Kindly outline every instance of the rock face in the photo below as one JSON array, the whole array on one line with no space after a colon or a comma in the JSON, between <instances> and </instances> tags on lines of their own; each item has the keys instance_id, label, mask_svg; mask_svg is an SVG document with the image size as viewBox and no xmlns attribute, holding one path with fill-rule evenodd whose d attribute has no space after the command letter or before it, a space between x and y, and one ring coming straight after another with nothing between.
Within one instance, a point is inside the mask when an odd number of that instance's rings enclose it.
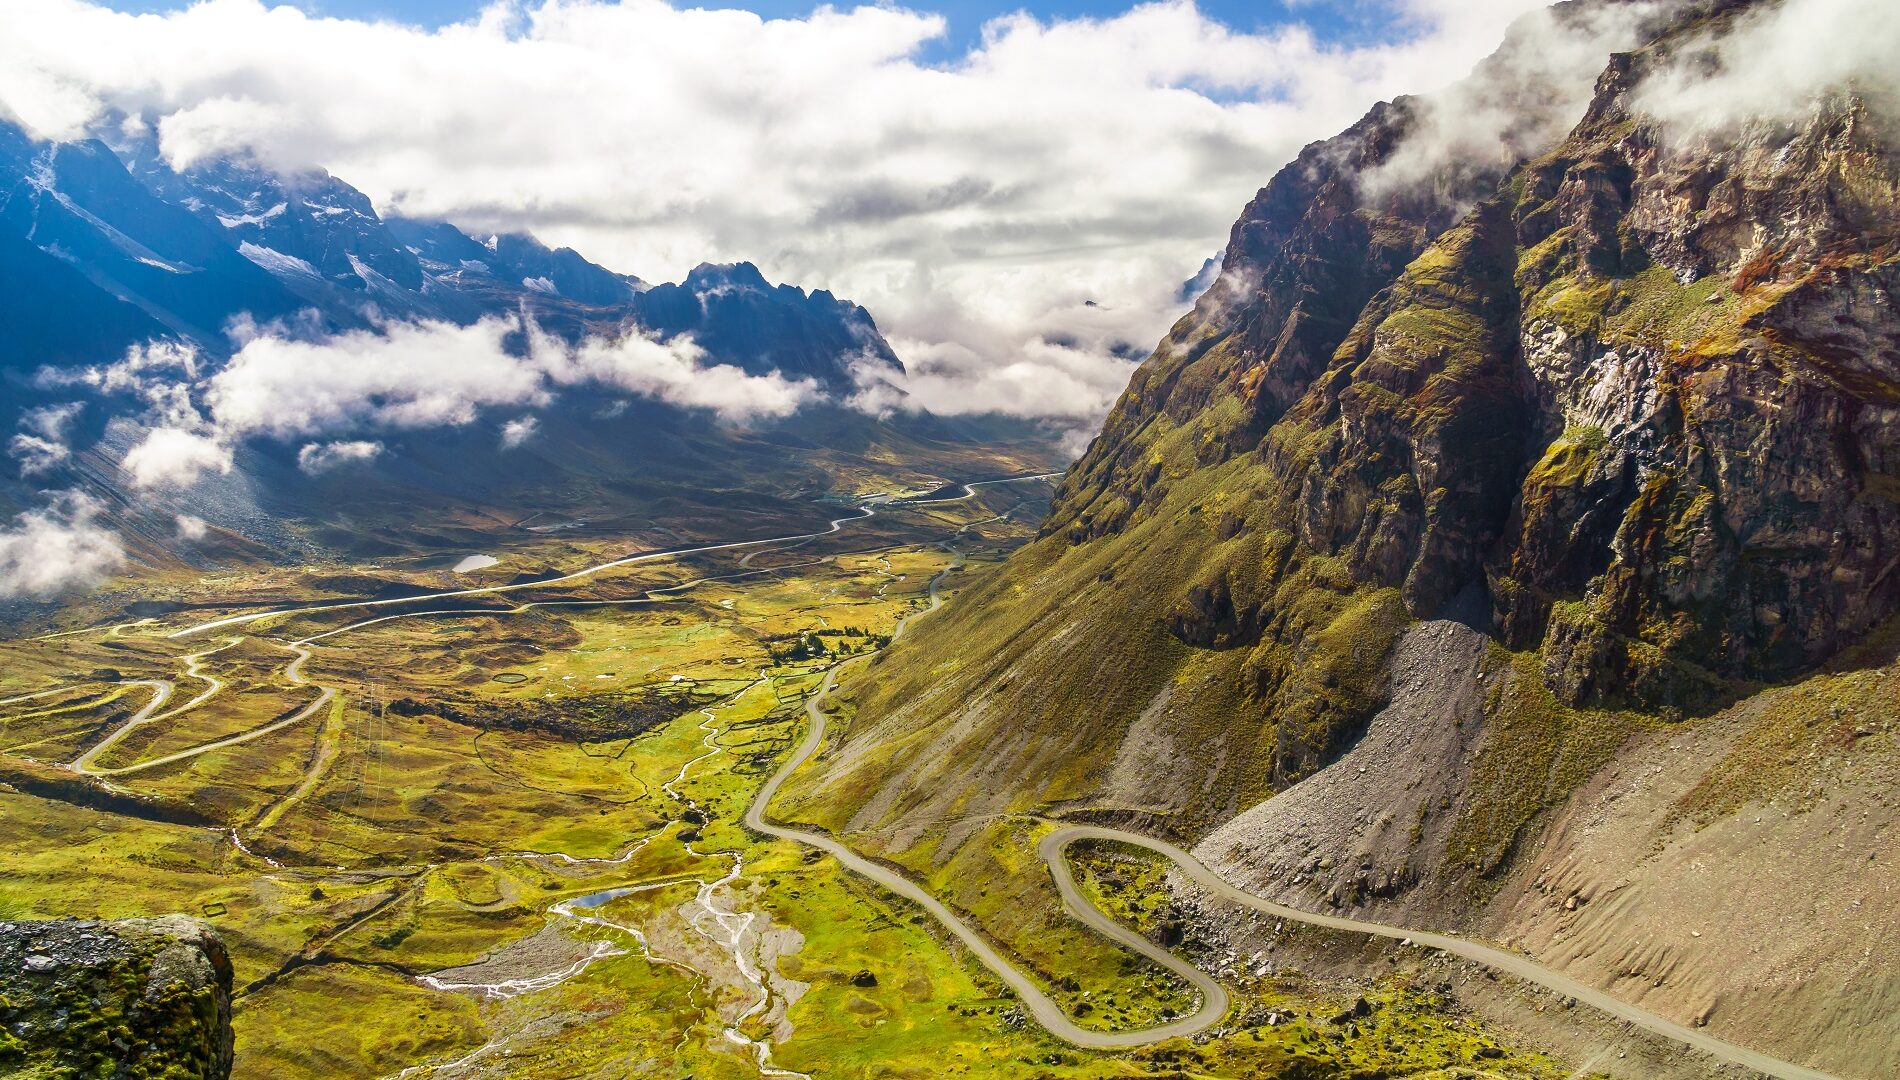
<instances>
[{"instance_id":1,"label":"rock face","mask_svg":"<svg viewBox=\"0 0 1900 1080\"><path fill-rule=\"evenodd\" d=\"M974 583L849 685L837 742L784 792L791 810L931 879L966 909L982 910L984 883L1023 879L1018 855L982 823L1031 816L1110 821L1184 839L1231 880L1287 903L1503 939L1672 1018L1851 1077L1890 1074L1900 981L1881 927L1893 869L1893 706L1900 627L1900 159L1893 105L1836 92L1789 121L1742 120L1720 131L1668 127L1641 108L1648 80L1773 5L1695 0L1668 5L1571 4L1554 21L1630 18L1631 40L1601 54L1576 95L1501 94L1488 101L1575 101L1553 137L1513 143L1505 161L1434 148L1443 106L1401 99L1302 154L1260 191L1232 230L1219 277L1137 373L1095 443L1065 479L1041 538ZM1490 71L1523 71L1550 34L1515 31Z\"/></svg>"},{"instance_id":2,"label":"rock face","mask_svg":"<svg viewBox=\"0 0 1900 1080\"><path fill-rule=\"evenodd\" d=\"M1702 5L1606 68L1584 116L1565 140L1498 177L1447 172L1422 196L1393 197L1362 182L1403 142L1415 108L1384 105L1343 136L1310 149L1258 196L1235 228L1223 276L1138 375L1100 438L1066 484L1047 529L1076 545L1121 529L1160 506L1184 474L1245 454L1263 476L1268 508L1226 525L1259 563L1331 558L1354 585L1398 588L1410 615L1428 618L1469 587L1489 593L1496 636L1509 647L1541 650L1549 684L1566 702L1702 709L1733 679L1785 679L1833 655L1900 605L1900 319L1888 301L1900 267L1900 158L1863 101L1841 93L1795 124L1756 123L1714 136L1661 130L1634 107L1635 90L1692 35L1715 33L1756 4ZM1186 643L1219 648L1250 644L1282 615L1273 598L1286 572L1241 577L1225 567L1187 585L1168 625ZM1473 206L1454 222L1443 213L1446 191ZM1192 460L1181 460L1182 429L1193 433Z\"/></svg>"},{"instance_id":3,"label":"rock face","mask_svg":"<svg viewBox=\"0 0 1900 1080\"><path fill-rule=\"evenodd\" d=\"M12 1075L225 1080L231 1073L233 1046L231 1016L232 967L223 945L207 924L180 915L113 922L72 921L0 923L0 1071Z\"/></svg>"}]
</instances>

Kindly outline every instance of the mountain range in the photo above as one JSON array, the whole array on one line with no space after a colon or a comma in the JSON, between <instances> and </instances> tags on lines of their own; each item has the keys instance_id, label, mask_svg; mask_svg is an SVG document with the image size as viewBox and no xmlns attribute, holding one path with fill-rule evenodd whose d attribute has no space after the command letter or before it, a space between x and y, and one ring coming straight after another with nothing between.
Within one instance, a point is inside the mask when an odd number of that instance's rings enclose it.
<instances>
[{"instance_id":1,"label":"mountain range","mask_svg":"<svg viewBox=\"0 0 1900 1080\"><path fill-rule=\"evenodd\" d=\"M232 321L302 320L306 332L334 332L423 319L469 324L485 316L525 315L543 328L571 339L639 328L664 340L690 333L711 359L757 374L776 371L845 392L854 384L844 361L861 356L895 371L902 367L867 311L827 292L772 285L749 263L698 266L678 284L653 285L594 264L570 248L551 249L525 233L472 237L448 222L381 217L365 194L320 170L288 176L241 158L217 157L174 170L150 135L65 142L37 141L16 125L0 122L0 229L4 234L0 275L40 302L10 301L1 310L0 365L17 374L48 364L101 363L156 336L176 336L214 355L230 352ZM123 116L99 131L126 131Z\"/></svg>"}]
</instances>

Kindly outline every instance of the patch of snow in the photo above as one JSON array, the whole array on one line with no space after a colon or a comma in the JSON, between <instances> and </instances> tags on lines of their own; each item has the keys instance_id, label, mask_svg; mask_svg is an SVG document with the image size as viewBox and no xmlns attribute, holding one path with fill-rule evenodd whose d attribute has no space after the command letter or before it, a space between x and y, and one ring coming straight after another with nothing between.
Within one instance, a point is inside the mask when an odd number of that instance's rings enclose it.
<instances>
[{"instance_id":1,"label":"patch of snow","mask_svg":"<svg viewBox=\"0 0 1900 1080\"><path fill-rule=\"evenodd\" d=\"M523 278L522 283L523 287L538 292L551 295L558 295L558 291L552 281L544 276L539 277Z\"/></svg>"},{"instance_id":2,"label":"patch of snow","mask_svg":"<svg viewBox=\"0 0 1900 1080\"><path fill-rule=\"evenodd\" d=\"M237 216L218 215L218 220L225 228L230 229L263 224L285 213L288 204L280 202L262 213Z\"/></svg>"},{"instance_id":3,"label":"patch of snow","mask_svg":"<svg viewBox=\"0 0 1900 1080\"><path fill-rule=\"evenodd\" d=\"M164 259L159 253L147 247L80 205L64 192L48 189L40 189L51 195L59 205L97 230L125 255L142 263L180 274L196 272L198 268ZM28 183L36 188L42 180L49 184L54 181L48 164L44 177L29 179Z\"/></svg>"},{"instance_id":4,"label":"patch of snow","mask_svg":"<svg viewBox=\"0 0 1900 1080\"><path fill-rule=\"evenodd\" d=\"M405 291L392 280L381 274L357 257L354 253L349 253L347 258L357 277L370 286L398 296L406 296Z\"/></svg>"},{"instance_id":5,"label":"patch of snow","mask_svg":"<svg viewBox=\"0 0 1900 1080\"><path fill-rule=\"evenodd\" d=\"M49 149L34 158L24 179L31 189L42 192L53 192L56 187L56 175L52 160L52 153Z\"/></svg>"},{"instance_id":6,"label":"patch of snow","mask_svg":"<svg viewBox=\"0 0 1900 1080\"><path fill-rule=\"evenodd\" d=\"M247 241L240 244L239 252L255 264L275 274L299 274L314 277L320 276L316 268L305 260L262 246Z\"/></svg>"},{"instance_id":7,"label":"patch of snow","mask_svg":"<svg viewBox=\"0 0 1900 1080\"><path fill-rule=\"evenodd\" d=\"M480 272L484 273L489 272L490 268L487 263L477 260L464 259L459 262L460 267L465 270Z\"/></svg>"}]
</instances>

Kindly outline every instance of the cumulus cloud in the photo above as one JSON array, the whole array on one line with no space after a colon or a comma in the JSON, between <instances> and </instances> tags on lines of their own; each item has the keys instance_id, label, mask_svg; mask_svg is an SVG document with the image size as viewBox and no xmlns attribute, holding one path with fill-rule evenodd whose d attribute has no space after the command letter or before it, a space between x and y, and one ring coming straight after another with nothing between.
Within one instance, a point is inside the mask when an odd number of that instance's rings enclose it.
<instances>
[{"instance_id":1,"label":"cumulus cloud","mask_svg":"<svg viewBox=\"0 0 1900 1080\"><path fill-rule=\"evenodd\" d=\"M443 322L402 323L315 340L263 334L245 342L228 364L205 381L204 395L213 425L227 436L313 437L348 429L404 429L467 425L486 407L546 405L563 388L587 384L608 386L690 408L705 408L732 422L788 414L816 393L811 383L791 381L776 373L754 376L729 365L704 365L702 351L686 336L662 343L635 330L615 339L590 338L571 346L519 318L488 318L467 327Z\"/></svg>"},{"instance_id":2,"label":"cumulus cloud","mask_svg":"<svg viewBox=\"0 0 1900 1080\"><path fill-rule=\"evenodd\" d=\"M75 135L106 106L154 118L163 152L176 163L243 148L286 170L322 165L365 190L382 209L450 218L474 229L525 229L647 279L675 278L699 261L759 260L775 278L828 289L866 304L920 374L910 389L927 406L953 411L979 401L1067 417L1103 407L1101 387L1126 377L1128 347L1151 347L1182 307L1176 287L1221 241L1246 198L1305 143L1337 132L1379 98L1441 87L1495 47L1508 20L1544 0L1385 0L1383 16L1405 31L1395 43L1329 46L1292 22L1241 34L1205 17L1187 0L1143 4L1113 18L1042 20L1019 14L991 21L968 54L933 63L924 54L946 31L942 16L885 6L817 7L807 18L781 19L656 1L550 0L495 4L468 22L435 30L309 16L249 0L206 0L169 15L133 17L81 0L11 0L0 8L0 98L41 134ZM1072 387L1073 395L1006 392L1042 384Z\"/></svg>"},{"instance_id":3,"label":"cumulus cloud","mask_svg":"<svg viewBox=\"0 0 1900 1080\"><path fill-rule=\"evenodd\" d=\"M1823 97L1836 92L1856 92L1889 124L1900 118L1900 7L1888 0L1785 0L1780 4L1748 12L1729 25L1703 35L1642 83L1635 96L1635 106L1662 122L1666 129L1694 135L1720 134L1750 120L1791 122L1808 114Z\"/></svg>"},{"instance_id":4,"label":"cumulus cloud","mask_svg":"<svg viewBox=\"0 0 1900 1080\"><path fill-rule=\"evenodd\" d=\"M636 332L615 339L591 338L572 348L546 335L535 334L532 350L555 383L567 385L592 382L683 406L709 409L728 422L787 415L821 394L810 379L792 380L775 371L758 377L732 365L705 365L703 351L687 336L661 342Z\"/></svg>"},{"instance_id":5,"label":"cumulus cloud","mask_svg":"<svg viewBox=\"0 0 1900 1080\"><path fill-rule=\"evenodd\" d=\"M847 402L857 409L879 416L926 407L942 415L1004 413L1086 423L1105 414L1131 375L1137 361L1130 358L1101 357L1083 348L1044 341L1027 342L1014 360L998 363L960 345L907 341L900 343L910 360L904 373L898 374L861 365L856 370L861 388Z\"/></svg>"},{"instance_id":6,"label":"cumulus cloud","mask_svg":"<svg viewBox=\"0 0 1900 1080\"><path fill-rule=\"evenodd\" d=\"M196 541L202 539L207 535L209 527L205 520L194 515L181 513L175 516L175 528L178 539L189 542Z\"/></svg>"},{"instance_id":7,"label":"cumulus cloud","mask_svg":"<svg viewBox=\"0 0 1900 1080\"><path fill-rule=\"evenodd\" d=\"M230 438L205 418L194 401L192 383L172 377L173 372L189 378L198 372L196 353L182 347L135 347L120 363L60 376L68 380L130 394L144 401L143 412L113 418L107 429L115 441L131 443L120 464L136 489L187 488L208 472L230 473L235 460Z\"/></svg>"},{"instance_id":8,"label":"cumulus cloud","mask_svg":"<svg viewBox=\"0 0 1900 1080\"><path fill-rule=\"evenodd\" d=\"M10 527L0 527L0 597L46 597L69 589L91 587L122 563L126 556L116 534L96 522L100 509L98 502L76 491L56 494L48 506L18 515Z\"/></svg>"},{"instance_id":9,"label":"cumulus cloud","mask_svg":"<svg viewBox=\"0 0 1900 1080\"><path fill-rule=\"evenodd\" d=\"M412 428L468 424L483 407L545 401L542 374L533 363L508 353L504 340L521 329L518 320L492 318L467 326L436 322L391 325L380 332L364 330L313 341L263 333L245 343L225 366L209 378L205 396L213 418L221 430L238 436L261 434L284 438L309 437L353 426Z\"/></svg>"},{"instance_id":10,"label":"cumulus cloud","mask_svg":"<svg viewBox=\"0 0 1900 1080\"><path fill-rule=\"evenodd\" d=\"M27 409L21 416L19 425L21 430L13 436L8 445L8 454L17 460L20 474L25 477L41 474L51 470L72 456L68 438L70 424L84 408L80 401Z\"/></svg>"},{"instance_id":11,"label":"cumulus cloud","mask_svg":"<svg viewBox=\"0 0 1900 1080\"><path fill-rule=\"evenodd\" d=\"M142 489L188 487L208 472L230 473L234 460L233 449L214 435L179 427L165 426L150 429L126 454L121 464L135 486Z\"/></svg>"},{"instance_id":12,"label":"cumulus cloud","mask_svg":"<svg viewBox=\"0 0 1900 1080\"><path fill-rule=\"evenodd\" d=\"M153 388L167 385L161 374L174 373L188 380L199 374L199 355L190 345L162 339L135 346L114 363L76 368L45 368L37 375L37 382L44 387L83 386L104 394L130 393L143 396L149 395Z\"/></svg>"},{"instance_id":13,"label":"cumulus cloud","mask_svg":"<svg viewBox=\"0 0 1900 1080\"><path fill-rule=\"evenodd\" d=\"M382 442L358 440L319 442L307 443L299 449L297 460L300 470L309 475L320 475L342 465L373 460L384 451Z\"/></svg>"},{"instance_id":14,"label":"cumulus cloud","mask_svg":"<svg viewBox=\"0 0 1900 1080\"><path fill-rule=\"evenodd\" d=\"M518 448L534 435L538 428L538 419L532 415L507 421L502 427L499 441L502 449L507 450Z\"/></svg>"}]
</instances>

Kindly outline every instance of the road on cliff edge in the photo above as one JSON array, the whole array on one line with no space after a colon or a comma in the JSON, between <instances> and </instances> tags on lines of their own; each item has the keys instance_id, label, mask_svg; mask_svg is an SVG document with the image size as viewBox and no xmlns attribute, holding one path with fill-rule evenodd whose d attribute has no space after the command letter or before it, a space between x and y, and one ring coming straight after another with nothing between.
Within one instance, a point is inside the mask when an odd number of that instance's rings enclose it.
<instances>
[{"instance_id":1,"label":"road on cliff edge","mask_svg":"<svg viewBox=\"0 0 1900 1080\"><path fill-rule=\"evenodd\" d=\"M1181 872L1214 897L1289 921L1339 931L1368 934L1453 954L1568 996L1609 1015L1696 1050L1781 1080L1837 1080L1830 1074L1794 1064L1713 1037L1655 1015L1516 953L1460 937L1314 913L1273 902L1234 886L1181 848L1162 840L1113 828L1069 825L1058 828L1040 841L1037 852L1052 870L1066 906L1094 928L1110 922L1079 893L1067 868L1066 849L1075 842L1089 840L1120 842L1153 851L1171 860Z\"/></svg>"},{"instance_id":2,"label":"road on cliff edge","mask_svg":"<svg viewBox=\"0 0 1900 1080\"><path fill-rule=\"evenodd\" d=\"M802 742L759 791L744 817L749 829L826 851L849 869L920 905L961 941L1014 992L1038 1023L1060 1039L1084 1048L1111 1049L1149 1045L1207 1030L1226 1016L1229 998L1224 988L1209 975L1110 918L1080 892L1067 861L1067 848L1082 840L1121 842L1153 851L1171 860L1186 876L1215 897L1292 922L1402 941L1456 955L1576 999L1606 1014L1697 1051L1780 1080L1839 1080L1830 1074L1780 1060L1671 1022L1518 954L1456 936L1308 912L1270 901L1234 886L1180 847L1148 836L1107 827L1064 825L1044 837L1037 846L1069 913L1092 930L1147 957L1188 980L1201 994L1201 1006L1193 1015L1160 1026L1112 1033L1078 1028L1062 1007L1005 959L974 927L906 876L858 854L828 834L770 823L766 808L788 777L814 755L824 741L827 718L819 703L834 689L840 665L831 669L822 687L805 702L811 728ZM928 608L911 619L939 610L942 572L930 581ZM907 618L892 633L894 644L908 624Z\"/></svg>"}]
</instances>

